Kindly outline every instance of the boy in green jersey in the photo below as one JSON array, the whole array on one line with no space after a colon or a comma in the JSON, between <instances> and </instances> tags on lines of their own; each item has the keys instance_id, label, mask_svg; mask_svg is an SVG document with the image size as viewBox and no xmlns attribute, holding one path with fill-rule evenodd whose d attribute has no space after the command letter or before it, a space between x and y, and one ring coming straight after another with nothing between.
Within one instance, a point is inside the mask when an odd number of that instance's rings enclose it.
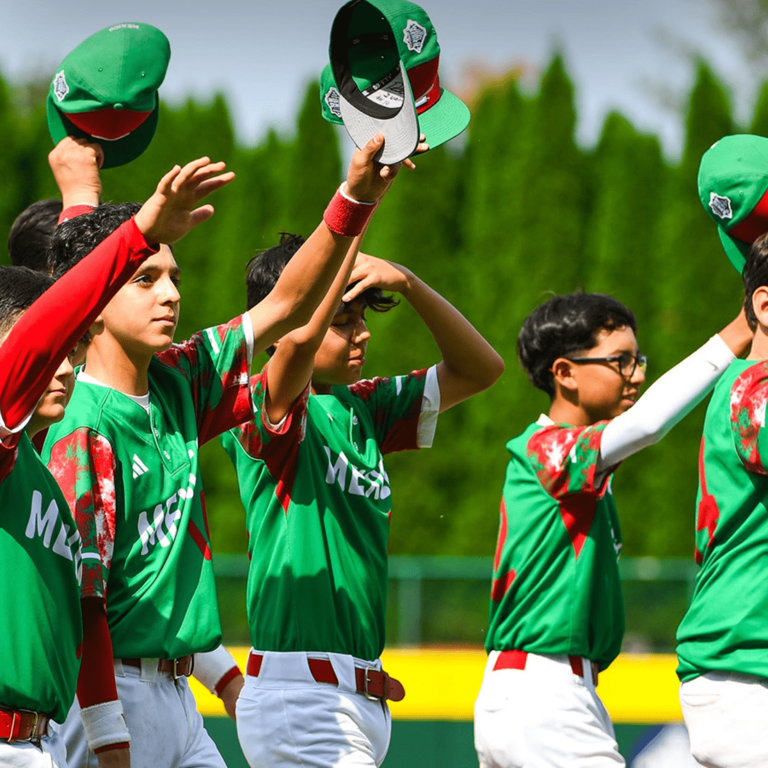
<instances>
[{"instance_id":1,"label":"boy in green jersey","mask_svg":"<svg viewBox=\"0 0 768 768\"><path fill-rule=\"evenodd\" d=\"M386 699L400 700L403 686L381 670L387 583L387 548L392 500L383 454L431 446L438 414L493 384L503 371L502 359L458 311L406 268L351 251L330 291L308 325L279 339L264 370L252 380L255 418L220 438L235 464L246 514L251 558L247 600L252 645L245 684L237 705L238 734L244 752L252 768L292 766L374 766L382 763L389 743L390 721ZM370 336L366 323L366 311L388 309L394 302L380 291L396 291L411 304L434 337L443 359L434 366L392 378L360 379ZM293 260L302 239L294 237L253 259L247 277L249 307L262 299Z\"/></svg>"},{"instance_id":2,"label":"boy in green jersey","mask_svg":"<svg viewBox=\"0 0 768 768\"><path fill-rule=\"evenodd\" d=\"M204 729L185 679L192 669L193 653L210 651L220 643L221 635L198 459L199 445L250 417L249 374L251 354L307 320L326 292L351 244L397 172L372 160L383 141L379 136L353 155L345 190L336 193L321 224L266 299L226 325L202 331L183 344L172 344L179 311L178 268L170 250L165 246L141 268L107 306L91 328L92 338L68 416L47 435L45 455L77 519L83 542L83 609L86 642L78 685L78 700L62 729L72 761L79 766L94 762L138 766L224 765L220 755ZM60 225L50 247L55 275L77 262L88 242L97 241L131 212L131 204L101 207ZM107 705L120 697L128 727L105 715ZM73 194L63 195L65 208L83 202Z\"/></svg>"},{"instance_id":3,"label":"boy in green jersey","mask_svg":"<svg viewBox=\"0 0 768 768\"><path fill-rule=\"evenodd\" d=\"M127 222L84 258L81 264L56 284L46 276L22 267L0 267L0 372L0 473L0 552L2 563L2 611L7 620L0 644L4 661L0 675L0 764L46 768L66 766L63 743L48 733L49 719L63 720L74 698L83 636L79 594L82 565L81 536L61 491L31 444L30 437L62 418L71 391L73 371L68 357L80 338L120 287L156 249L159 240L174 241L212 214L210 206L192 210L200 199L227 180L212 178L219 169L204 162L175 169L163 178L156 192L131 221ZM53 166L63 150L60 145L50 154Z\"/></svg>"},{"instance_id":4,"label":"boy in green jersey","mask_svg":"<svg viewBox=\"0 0 768 768\"><path fill-rule=\"evenodd\" d=\"M617 559L621 546L619 523L610 488L612 474L623 459L659 439L695 405L746 346L750 332L742 316L660 379L638 400L647 362L637 347L635 315L622 304L608 295L575 293L550 299L527 317L518 337L518 353L532 383L551 397L550 410L506 445L511 455L503 489L500 530L494 564L486 647L489 657L475 709L475 742L481 768L616 768L625 764L617 746L611 721L595 690L598 671L606 669L619 652L625 625Z\"/></svg>"},{"instance_id":5,"label":"boy in green jersey","mask_svg":"<svg viewBox=\"0 0 768 768\"><path fill-rule=\"evenodd\" d=\"M768 584L765 577L768 558L768 453L766 449L766 404L768 400L768 234L768 195L768 138L748 135L727 136L705 153L699 171L699 196L718 225L720 238L733 265L743 274L746 316L754 335L746 360L735 360L717 384L707 410L699 454L699 486L696 504L695 558L700 567L690 605L677 631L681 706L690 737L692 755L702 764L716 768L756 768L768 765Z\"/></svg>"}]
</instances>

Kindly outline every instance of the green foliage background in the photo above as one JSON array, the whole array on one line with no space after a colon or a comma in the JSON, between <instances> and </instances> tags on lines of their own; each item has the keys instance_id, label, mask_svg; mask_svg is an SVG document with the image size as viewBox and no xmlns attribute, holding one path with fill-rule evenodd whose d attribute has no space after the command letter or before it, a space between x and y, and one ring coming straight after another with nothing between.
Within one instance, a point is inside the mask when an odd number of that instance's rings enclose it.
<instances>
[{"instance_id":1,"label":"green foliage background","mask_svg":"<svg viewBox=\"0 0 768 768\"><path fill-rule=\"evenodd\" d=\"M394 491L391 552L397 554L487 555L493 552L498 521L498 504L506 459L505 443L548 407L547 397L530 386L515 357L515 339L523 318L552 292L599 291L615 294L638 314L640 346L650 358L649 383L727 323L739 310L741 286L695 193L699 157L715 140L735 130L726 92L709 69L702 63L687 107L685 148L680 163L666 161L655 137L641 134L621 115L609 114L597 146L585 149L575 143L574 89L560 57L554 57L535 94L522 92L513 78L484 87L473 106L473 118L463 148L439 148L418 159L416 173L402 173L374 219L364 249L407 265L460 308L505 358L508 369L496 387L441 416L435 447L420 454L394 455L387 461ZM280 231L311 232L342 176L339 131L321 120L316 84L310 85L291 137L271 132L256 146L238 145L224 98L163 109L158 132L149 150L131 166L103 172L104 201L144 200L167 168L204 154L226 161L238 179L215 198L216 216L175 247L182 274L181 339L201 327L225 321L244 309L243 267L252 254L275 243ZM688 555L692 552L697 456L703 405L662 442L625 462L614 481L628 555ZM45 160L50 147L41 95L34 87L12 88L0 79L0 131L7 149L0 155L0 238L4 239L15 216L32 201L57 194ZM373 317L366 375L390 375L437 362L437 347L405 302L392 313ZM216 441L201 452L213 543L218 552L245 552L243 516L232 467ZM758 101L751 131L768 132L768 89Z\"/></svg>"}]
</instances>

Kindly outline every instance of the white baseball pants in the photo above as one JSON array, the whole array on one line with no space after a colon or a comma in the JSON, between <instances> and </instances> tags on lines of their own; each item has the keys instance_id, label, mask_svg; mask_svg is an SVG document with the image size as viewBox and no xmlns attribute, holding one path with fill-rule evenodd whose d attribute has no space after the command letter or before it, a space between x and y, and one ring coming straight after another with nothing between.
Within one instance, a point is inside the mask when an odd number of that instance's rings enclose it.
<instances>
[{"instance_id":1,"label":"white baseball pants","mask_svg":"<svg viewBox=\"0 0 768 768\"><path fill-rule=\"evenodd\" d=\"M680 691L680 700L686 725L689 733L692 754L701 764L710 768L765 768L768 764L768 679L726 672L712 672L681 684Z\"/></svg>"},{"instance_id":2,"label":"white baseball pants","mask_svg":"<svg viewBox=\"0 0 768 768\"><path fill-rule=\"evenodd\" d=\"M195 701L185 676L174 681L170 675L157 672L157 659L142 660L142 669L123 665L116 659L115 670L118 696L122 704L131 739L130 748L131 768L227 768L213 740L205 730L202 717L197 710ZM88 747L76 700L59 732L66 744L68 768L97 768L98 758Z\"/></svg>"},{"instance_id":3,"label":"white baseball pants","mask_svg":"<svg viewBox=\"0 0 768 768\"><path fill-rule=\"evenodd\" d=\"M379 700L370 700L356 691L354 666L371 666L381 670L381 662L367 662L348 655L297 652L281 653L257 651L264 655L258 677L248 675L237 703L237 727L240 744L251 768L375 768L383 762L389 745L391 733L391 717L386 703ZM338 681L338 686L314 681L306 658L310 657L330 660Z\"/></svg>"},{"instance_id":4,"label":"white baseball pants","mask_svg":"<svg viewBox=\"0 0 768 768\"><path fill-rule=\"evenodd\" d=\"M574 674L567 657L528 654L525 669L493 669L499 652L493 651L489 655L481 688L475 707L475 744L481 768L624 768L625 762L618 749L613 727L607 712L596 692L589 662L584 660L584 678Z\"/></svg>"},{"instance_id":5,"label":"white baseball pants","mask_svg":"<svg viewBox=\"0 0 768 768\"><path fill-rule=\"evenodd\" d=\"M67 768L65 747L62 739L53 732L50 736L42 738L39 746L33 743L19 742L8 743L0 741L0 765L4 768Z\"/></svg>"}]
</instances>

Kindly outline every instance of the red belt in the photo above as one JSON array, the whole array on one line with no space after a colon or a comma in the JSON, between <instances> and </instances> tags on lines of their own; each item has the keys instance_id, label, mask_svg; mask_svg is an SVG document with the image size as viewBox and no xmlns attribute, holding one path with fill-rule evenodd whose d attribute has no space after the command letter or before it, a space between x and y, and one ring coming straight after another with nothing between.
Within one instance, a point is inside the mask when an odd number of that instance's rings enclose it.
<instances>
[{"instance_id":1,"label":"red belt","mask_svg":"<svg viewBox=\"0 0 768 768\"><path fill-rule=\"evenodd\" d=\"M175 679L184 676L190 676L194 668L194 655L189 655L173 659L159 659L157 666L158 672L169 674ZM129 658L127 659L121 659L122 664L140 669L143 661L139 658Z\"/></svg>"},{"instance_id":2,"label":"red belt","mask_svg":"<svg viewBox=\"0 0 768 768\"><path fill-rule=\"evenodd\" d=\"M22 709L16 710L0 707L0 740L10 743L18 741L38 741L46 734L50 717L35 711Z\"/></svg>"},{"instance_id":3,"label":"red belt","mask_svg":"<svg viewBox=\"0 0 768 768\"><path fill-rule=\"evenodd\" d=\"M356 690L369 698L375 698L394 701L401 701L405 695L404 687L401 683L383 670L379 671L371 667L361 668L355 666ZM309 669L315 681L334 685L338 685L338 679L330 661L326 659L307 658ZM248 659L246 672L249 676L258 677L262 666L263 654L251 653Z\"/></svg>"},{"instance_id":4,"label":"red belt","mask_svg":"<svg viewBox=\"0 0 768 768\"><path fill-rule=\"evenodd\" d=\"M500 652L493 667L494 671L502 669L510 669L525 670L528 652L516 650ZM568 655L567 657L574 675L584 678L584 659L579 656ZM589 661L592 672L593 685L597 686L598 676L598 665L594 662Z\"/></svg>"}]
</instances>

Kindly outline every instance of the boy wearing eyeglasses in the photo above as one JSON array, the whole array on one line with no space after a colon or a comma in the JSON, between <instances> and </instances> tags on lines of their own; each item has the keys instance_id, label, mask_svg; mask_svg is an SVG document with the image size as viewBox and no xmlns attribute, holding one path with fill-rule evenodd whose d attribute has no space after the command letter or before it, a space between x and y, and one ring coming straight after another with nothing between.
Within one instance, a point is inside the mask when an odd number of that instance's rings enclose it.
<instances>
[{"instance_id":1,"label":"boy wearing eyeglasses","mask_svg":"<svg viewBox=\"0 0 768 768\"><path fill-rule=\"evenodd\" d=\"M624 630L624 612L617 560L621 547L619 523L610 487L612 474L623 459L660 439L707 394L737 355L744 353L752 335L742 313L730 325L663 376L638 400L645 379L646 359L638 350L635 315L615 298L601 294L576 293L554 297L528 315L518 337L518 354L532 384L551 396L550 410L506 445L511 455L503 489L500 530L494 563L486 649L490 655L475 709L475 742L481 768L606 768L626 765L617 747L612 723L595 690L598 672L606 669L619 653Z\"/></svg>"}]
</instances>

